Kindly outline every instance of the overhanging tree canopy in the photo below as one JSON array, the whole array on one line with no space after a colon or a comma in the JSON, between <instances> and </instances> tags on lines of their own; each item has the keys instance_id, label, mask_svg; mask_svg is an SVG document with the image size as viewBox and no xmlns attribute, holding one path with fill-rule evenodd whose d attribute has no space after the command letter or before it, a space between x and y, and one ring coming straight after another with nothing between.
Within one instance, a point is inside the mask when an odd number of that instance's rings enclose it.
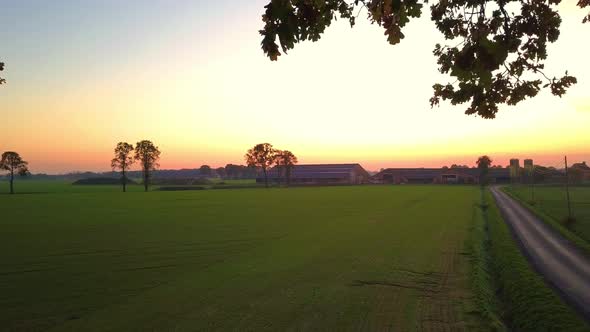
<instances>
[{"instance_id":1,"label":"overhanging tree canopy","mask_svg":"<svg viewBox=\"0 0 590 332\"><path fill-rule=\"evenodd\" d=\"M431 17L448 44L437 44L434 50L440 72L452 76L455 82L433 85L434 95L430 100L431 106L438 105L441 100L450 101L453 105L469 103L466 114L476 114L484 118L495 118L500 104L515 105L528 97L535 97L542 88L548 88L555 96L562 96L568 87L578 81L567 73L560 77L552 77L544 72L544 61L547 57L547 43L554 43L559 38L561 19L556 7L562 0L440 0L430 2ZM424 0L270 0L263 16L264 28L259 32L262 36L262 49L271 60L276 61L281 54L280 47L285 54L299 42L309 40L318 41L330 23L338 17L348 20L353 27L358 16L364 8L371 22L383 27L389 43L393 45L400 43L404 36L402 29L411 19L420 17L429 1ZM590 7L590 0L578 0L580 8ZM584 23L590 21L590 14L584 18Z\"/></svg>"}]
</instances>

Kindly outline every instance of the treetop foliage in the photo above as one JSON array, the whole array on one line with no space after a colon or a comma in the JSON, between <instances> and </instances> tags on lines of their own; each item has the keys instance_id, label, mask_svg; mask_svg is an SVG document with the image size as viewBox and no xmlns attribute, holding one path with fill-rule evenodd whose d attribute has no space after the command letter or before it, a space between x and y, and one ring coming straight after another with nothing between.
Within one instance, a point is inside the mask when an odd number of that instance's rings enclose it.
<instances>
[{"instance_id":1,"label":"treetop foliage","mask_svg":"<svg viewBox=\"0 0 590 332\"><path fill-rule=\"evenodd\" d=\"M291 167L298 163L298 159L297 158L291 151L285 150L276 150L275 158L275 162L277 166L280 166Z\"/></svg>"},{"instance_id":2,"label":"treetop foliage","mask_svg":"<svg viewBox=\"0 0 590 332\"><path fill-rule=\"evenodd\" d=\"M8 171L12 174L16 173L22 176L29 174L28 166L28 162L24 161L20 155L16 152L9 151L3 153L0 162L0 169Z\"/></svg>"},{"instance_id":3,"label":"treetop foliage","mask_svg":"<svg viewBox=\"0 0 590 332\"><path fill-rule=\"evenodd\" d=\"M476 114L484 118L495 118L500 104L515 105L527 98L535 97L542 88L548 88L553 95L562 96L577 80L566 71L562 77L551 77L544 73L544 61L547 57L547 43L554 43L559 38L561 19L556 8L562 0L442 0L434 1L420 0L270 0L263 16L264 27L261 31L263 52L275 62L280 55L294 48L295 44L305 40L317 41L331 23L339 17L348 20L352 28L363 9L367 14L369 21L382 27L389 43L393 45L400 43L404 38L403 29L411 19L420 17L423 13L425 5L430 5L430 15L437 28L444 36L446 44L436 44L433 52L436 57L440 72L452 76L455 82L433 85L434 94L430 101L432 107L438 105L443 100L455 105L469 103L465 113L469 115ZM578 7L590 7L590 0L578 0ZM584 18L584 23L590 21L590 14Z\"/></svg>"},{"instance_id":4,"label":"treetop foliage","mask_svg":"<svg viewBox=\"0 0 590 332\"><path fill-rule=\"evenodd\" d=\"M143 140L136 143L135 149L135 153L134 158L140 162L141 168L143 174L143 178L144 188L147 193L149 185L151 175L151 171L156 170L159 166L158 162L161 153L158 147L154 145L151 141L147 140Z\"/></svg>"},{"instance_id":5,"label":"treetop foliage","mask_svg":"<svg viewBox=\"0 0 590 332\"><path fill-rule=\"evenodd\" d=\"M260 167L265 170L272 166L275 161L276 151L271 144L267 143L262 143L254 146L253 148L249 149L244 157L248 165L249 166Z\"/></svg>"},{"instance_id":6,"label":"treetop foliage","mask_svg":"<svg viewBox=\"0 0 590 332\"><path fill-rule=\"evenodd\" d=\"M144 172L154 170L159 166L158 161L161 153L157 146L154 145L150 140L144 140L136 143L135 152L134 158L140 162Z\"/></svg>"},{"instance_id":7,"label":"treetop foliage","mask_svg":"<svg viewBox=\"0 0 590 332\"><path fill-rule=\"evenodd\" d=\"M479 157L476 163L479 169L486 169L490 167L492 163L492 161L490 157L486 155Z\"/></svg>"},{"instance_id":8,"label":"treetop foliage","mask_svg":"<svg viewBox=\"0 0 590 332\"><path fill-rule=\"evenodd\" d=\"M578 2L578 6L580 6L582 8L590 7L590 0L579 0ZM590 12L588 15L584 17L583 22L584 23L590 22Z\"/></svg>"},{"instance_id":9,"label":"treetop foliage","mask_svg":"<svg viewBox=\"0 0 590 332\"><path fill-rule=\"evenodd\" d=\"M0 62L0 71L3 71L4 69L4 63L2 62ZM0 85L5 83L6 82L5 79L4 80L1 76L0 79Z\"/></svg>"},{"instance_id":10,"label":"treetop foliage","mask_svg":"<svg viewBox=\"0 0 590 332\"><path fill-rule=\"evenodd\" d=\"M119 142L114 150L115 156L111 161L111 166L113 170L120 169L123 171L127 170L134 162L134 158L131 154L134 150L133 145L125 142Z\"/></svg>"}]
</instances>

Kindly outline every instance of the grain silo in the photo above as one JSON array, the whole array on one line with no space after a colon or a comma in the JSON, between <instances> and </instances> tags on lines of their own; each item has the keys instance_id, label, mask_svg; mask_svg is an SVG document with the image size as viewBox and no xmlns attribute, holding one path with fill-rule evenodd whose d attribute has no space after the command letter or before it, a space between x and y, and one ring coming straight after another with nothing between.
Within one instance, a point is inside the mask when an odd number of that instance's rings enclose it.
<instances>
[{"instance_id":1,"label":"grain silo","mask_svg":"<svg viewBox=\"0 0 590 332\"><path fill-rule=\"evenodd\" d=\"M520 166L519 159L511 159L510 162L510 172L511 182L518 182L520 175Z\"/></svg>"}]
</instances>

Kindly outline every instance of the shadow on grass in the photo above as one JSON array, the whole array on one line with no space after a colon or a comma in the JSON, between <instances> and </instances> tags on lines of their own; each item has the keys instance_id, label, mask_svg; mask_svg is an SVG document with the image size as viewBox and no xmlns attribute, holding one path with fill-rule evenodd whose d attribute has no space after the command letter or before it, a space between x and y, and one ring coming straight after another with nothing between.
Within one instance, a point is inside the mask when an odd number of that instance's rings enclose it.
<instances>
[{"instance_id":1,"label":"shadow on grass","mask_svg":"<svg viewBox=\"0 0 590 332\"><path fill-rule=\"evenodd\" d=\"M26 192L16 192L13 194L11 194L7 192L0 192L0 196L14 196L25 195L42 194L48 194L51 192L28 192L24 191Z\"/></svg>"}]
</instances>

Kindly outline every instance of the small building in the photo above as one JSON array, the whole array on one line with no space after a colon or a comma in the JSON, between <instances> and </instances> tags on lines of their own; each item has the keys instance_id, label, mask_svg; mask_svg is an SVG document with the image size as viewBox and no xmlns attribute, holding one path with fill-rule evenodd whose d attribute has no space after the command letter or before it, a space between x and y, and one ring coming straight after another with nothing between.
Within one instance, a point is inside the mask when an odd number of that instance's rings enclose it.
<instances>
[{"instance_id":1,"label":"small building","mask_svg":"<svg viewBox=\"0 0 590 332\"><path fill-rule=\"evenodd\" d=\"M342 184L340 185L364 184L369 182L369 173L360 165L361 164L319 164L297 165L293 166L290 173L290 184L315 185L313 184L335 185ZM280 173L280 177L276 166L266 172L267 174L269 183L285 183L285 170L281 168ZM262 172L259 172L256 181L263 184L265 180Z\"/></svg>"}]
</instances>

